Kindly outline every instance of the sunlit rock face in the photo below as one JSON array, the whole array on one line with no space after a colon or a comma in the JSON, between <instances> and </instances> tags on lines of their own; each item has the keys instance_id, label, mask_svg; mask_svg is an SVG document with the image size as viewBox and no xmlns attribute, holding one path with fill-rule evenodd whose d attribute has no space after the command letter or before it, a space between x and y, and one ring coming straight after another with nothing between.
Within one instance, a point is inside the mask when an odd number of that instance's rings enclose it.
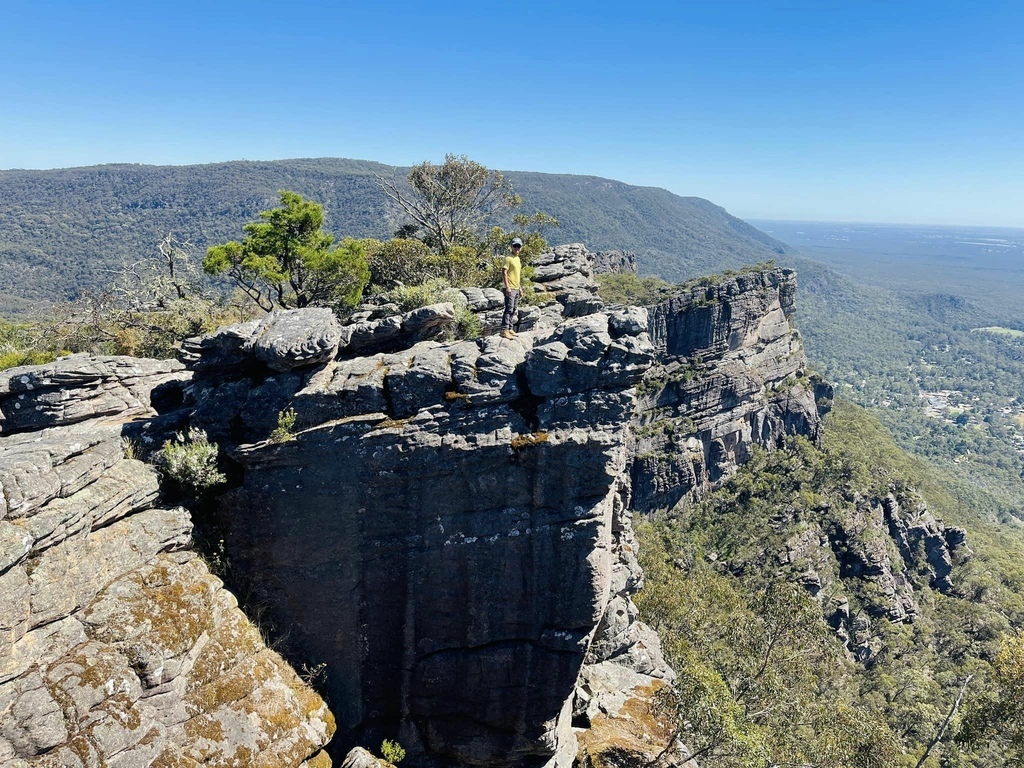
<instances>
[{"instance_id":1,"label":"sunlit rock face","mask_svg":"<svg viewBox=\"0 0 1024 768\"><path fill-rule=\"evenodd\" d=\"M0 542L0 763L36 766L58 755L68 764L151 765L326 765L325 742L338 759L356 745L376 748L383 738L400 740L412 765L569 766L576 759L596 761L610 747L647 762L663 751L667 730L649 714L651 697L672 679L655 635L640 621L631 597L643 584L631 516L700 496L760 446L773 449L786 434L818 434L817 401L828 389L806 377L799 338L789 327L796 281L787 269L752 272L693 290L651 309L608 306L598 296L592 274L601 262L628 270L629 258L563 245L534 260L538 303L522 309L518 337L443 342L438 336L457 314L449 302L401 314L394 305L364 305L344 324L316 309L281 313L186 342L181 363L81 357L0 376L0 481L4 488ZM292 667L265 642L190 547L190 511L169 502L168 488L145 460L167 439L190 428L203 429L220 447L230 481L212 502L191 511L207 538L224 539L217 557L238 594ZM500 295L468 288L462 296L487 333L500 319ZM296 667L312 680L334 711L293 672ZM282 429L281 414L294 415L294 427Z\"/></svg>"},{"instance_id":2,"label":"sunlit rock face","mask_svg":"<svg viewBox=\"0 0 1024 768\"><path fill-rule=\"evenodd\" d=\"M130 455L136 450L121 437L129 420L154 418L157 408L180 406L190 374L178 363L78 355L47 365L0 373L0 424L6 433L0 440L0 729L0 764L7 766L119 766L229 764L297 765L317 754L333 732L333 719L323 702L264 641L234 600L190 548L192 523L187 509L161 504L157 471Z\"/></svg>"},{"instance_id":3,"label":"sunlit rock face","mask_svg":"<svg viewBox=\"0 0 1024 768\"><path fill-rule=\"evenodd\" d=\"M794 311L795 273L784 268L743 274L716 284L698 286L651 309L650 334L659 358L639 388L635 422L632 473L635 508L646 511L671 508L683 498L698 499L718 481L734 472L755 447L772 449L789 433L815 437L820 430L819 401L825 408L832 395L830 387L816 376L808 376L800 336L788 323Z\"/></svg>"}]
</instances>

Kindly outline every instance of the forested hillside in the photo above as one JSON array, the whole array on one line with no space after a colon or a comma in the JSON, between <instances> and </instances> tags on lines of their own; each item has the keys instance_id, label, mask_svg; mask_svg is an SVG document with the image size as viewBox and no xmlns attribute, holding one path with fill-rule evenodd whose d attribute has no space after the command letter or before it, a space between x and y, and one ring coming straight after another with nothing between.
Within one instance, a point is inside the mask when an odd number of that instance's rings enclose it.
<instances>
[{"instance_id":1,"label":"forested hillside","mask_svg":"<svg viewBox=\"0 0 1024 768\"><path fill-rule=\"evenodd\" d=\"M786 257L799 270L800 284L797 325L804 335L809 359L836 387L840 395L867 408L886 425L902 448L927 460L948 477L960 483L958 494L992 519L1024 518L1024 333L1002 325L1024 320L1006 296L995 296L987 303L963 297L972 286L948 284L948 293L915 292L860 283L818 262L796 257Z\"/></svg>"},{"instance_id":2,"label":"forested hillside","mask_svg":"<svg viewBox=\"0 0 1024 768\"><path fill-rule=\"evenodd\" d=\"M1014 554L1024 543L1020 528L991 524L954 493L958 485L902 452L868 412L838 401L818 447L797 438L782 450L757 456L700 505L676 508L643 529L641 557L648 583L639 601L642 615L657 628L679 677L679 698L664 705L702 766L720 768L781 765L976 768L1022 764L1019 627L1024 617L1024 572ZM954 548L946 577L932 569L940 560L925 551L927 534L943 539L931 515L967 529L967 545ZM931 531L920 539L912 529Z\"/></svg>"},{"instance_id":3,"label":"forested hillside","mask_svg":"<svg viewBox=\"0 0 1024 768\"><path fill-rule=\"evenodd\" d=\"M98 289L110 283L109 269L151 253L168 232L201 248L238 237L241 226L277 201L279 190L289 189L324 205L327 231L338 237L387 237L406 220L379 189L374 174L402 179L407 171L367 161L326 158L262 162L234 162L195 166L113 165L44 171L0 170L0 314L12 315L38 308L39 303L72 298L85 289ZM506 174L524 200L523 213L542 211L558 218L562 226L547 235L552 244L584 240L592 249L621 249L637 251L643 271L675 280L772 258L785 251L785 246L706 200L594 177L512 172Z\"/></svg>"}]
</instances>

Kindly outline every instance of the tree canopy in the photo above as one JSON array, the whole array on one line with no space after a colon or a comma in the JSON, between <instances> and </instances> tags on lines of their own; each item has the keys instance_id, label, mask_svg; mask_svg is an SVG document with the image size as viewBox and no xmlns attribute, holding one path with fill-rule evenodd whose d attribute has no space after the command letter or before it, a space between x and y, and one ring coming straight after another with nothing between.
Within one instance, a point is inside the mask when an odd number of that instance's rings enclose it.
<instances>
[{"instance_id":1,"label":"tree canopy","mask_svg":"<svg viewBox=\"0 0 1024 768\"><path fill-rule=\"evenodd\" d=\"M501 172L492 170L464 155L458 156L448 153L443 164L437 165L427 161L413 167L407 177L409 188L378 175L378 182L387 196L393 201L425 232L423 240L444 255L455 245L474 245L480 238L480 231L488 218L500 210L517 208L521 203L521 198L513 192L511 185Z\"/></svg>"},{"instance_id":2,"label":"tree canopy","mask_svg":"<svg viewBox=\"0 0 1024 768\"><path fill-rule=\"evenodd\" d=\"M204 272L213 276L225 275L264 310L312 306L351 307L358 302L369 279L369 271L362 242L348 237L332 249L333 237L323 231L324 214L322 206L290 191L280 191L280 207L260 212L261 221L245 224L246 237L242 242L234 241L209 248L203 263Z\"/></svg>"}]
</instances>

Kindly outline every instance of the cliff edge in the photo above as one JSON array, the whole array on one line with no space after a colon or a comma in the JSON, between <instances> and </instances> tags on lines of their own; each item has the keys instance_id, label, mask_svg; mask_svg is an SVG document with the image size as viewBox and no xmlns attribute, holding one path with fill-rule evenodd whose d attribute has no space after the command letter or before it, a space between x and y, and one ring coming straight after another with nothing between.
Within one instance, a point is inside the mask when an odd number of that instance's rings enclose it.
<instances>
[{"instance_id":1,"label":"cliff edge","mask_svg":"<svg viewBox=\"0 0 1024 768\"><path fill-rule=\"evenodd\" d=\"M650 760L671 737L648 704L672 678L654 634L640 621L631 597L642 585L631 516L699 497L759 447L772 449L788 434L816 435L828 388L807 374L799 336L790 326L796 274L783 268L755 271L698 287L652 309L604 305L591 276L599 257L574 244L538 258L535 279L549 303L523 309L518 337L442 342L435 337L455 314L449 303L400 314L369 304L344 326L323 309L283 312L186 342L181 364L81 356L5 374L0 382L0 471L8 506L3 519L4 593L18 596L0 627L12 660L0 682L0 756L29 765L296 765L307 759L321 763L334 723L323 703L263 641L189 547L190 514L169 504L151 467L125 455L122 438L144 459L178 430L202 428L220 445L232 486L213 506L193 508L196 524L223 540L232 586L280 632L279 646L293 664L325 672L321 690L339 724L331 754L397 737L414 764L504 766L598 764L614 750ZM500 312L495 291L466 289L464 299L489 330ZM270 439L283 411L295 413L295 431ZM102 658L118 671L92 674Z\"/></svg>"},{"instance_id":2,"label":"cliff edge","mask_svg":"<svg viewBox=\"0 0 1024 768\"><path fill-rule=\"evenodd\" d=\"M571 765L580 749L577 735L607 720L627 721L632 694L648 698L671 677L654 634L640 622L630 597L642 584L631 523L632 511L671 505L687 494L697 497L758 447L773 448L788 433L815 435L820 426L814 383L806 375L799 337L789 326L796 277L790 269L753 272L697 289L654 309L606 306L596 297L592 255L580 246L562 246L538 261L536 278L558 301L526 311L518 337L449 342L427 340L366 355L365 351L422 323L369 318L339 331L336 351L306 373L221 367L224 345L201 339L189 347L197 374L188 394L192 423L221 439L244 470L240 487L225 498L213 525L222 532L233 568L246 576L278 626L287 627L290 652L310 665L326 664L326 693L340 724L334 750L396 737L414 755L451 765ZM276 413L293 408L298 431L288 443L267 441ZM664 745L664 734L633 735L652 758ZM260 329L239 329L236 347L254 349ZM370 341L388 321L392 327L384 341ZM487 294L474 299L487 318Z\"/></svg>"}]
</instances>

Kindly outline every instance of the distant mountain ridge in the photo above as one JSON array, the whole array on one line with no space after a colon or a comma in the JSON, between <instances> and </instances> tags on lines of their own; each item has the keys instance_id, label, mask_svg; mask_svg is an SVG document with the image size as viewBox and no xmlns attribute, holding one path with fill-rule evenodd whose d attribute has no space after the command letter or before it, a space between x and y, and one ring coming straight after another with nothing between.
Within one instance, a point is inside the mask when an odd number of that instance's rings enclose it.
<instances>
[{"instance_id":1,"label":"distant mountain ridge","mask_svg":"<svg viewBox=\"0 0 1024 768\"><path fill-rule=\"evenodd\" d=\"M387 237L405 220L376 185L374 174L403 177L409 170L369 161L331 158L259 162L241 161L185 166L158 166L123 164L51 170L0 170L0 314L26 312L42 303L70 298L83 290L103 288L121 261L150 254L169 231L202 247L242 236L241 226L277 203L279 189L294 190L325 205L328 231L338 237ZM549 236L552 244L581 241L593 249L623 249L637 252L641 271L676 281L719 269L763 261L788 251L786 246L703 198L677 196L663 189L635 186L599 177L521 172L506 173L524 200L524 212L543 211L557 217L562 225Z\"/></svg>"}]
</instances>

